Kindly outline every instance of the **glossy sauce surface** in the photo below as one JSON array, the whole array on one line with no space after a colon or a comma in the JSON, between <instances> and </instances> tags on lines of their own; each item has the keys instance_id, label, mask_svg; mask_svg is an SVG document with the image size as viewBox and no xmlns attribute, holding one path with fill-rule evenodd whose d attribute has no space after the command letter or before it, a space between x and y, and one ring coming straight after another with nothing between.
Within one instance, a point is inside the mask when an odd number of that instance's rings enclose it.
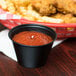
<instances>
[{"instance_id":1,"label":"glossy sauce surface","mask_svg":"<svg viewBox=\"0 0 76 76\"><path fill-rule=\"evenodd\" d=\"M35 46L44 45L49 43L53 41L53 39L49 36L43 33L34 31L24 31L19 33L15 35L14 34L13 40L18 43L25 45Z\"/></svg>"}]
</instances>

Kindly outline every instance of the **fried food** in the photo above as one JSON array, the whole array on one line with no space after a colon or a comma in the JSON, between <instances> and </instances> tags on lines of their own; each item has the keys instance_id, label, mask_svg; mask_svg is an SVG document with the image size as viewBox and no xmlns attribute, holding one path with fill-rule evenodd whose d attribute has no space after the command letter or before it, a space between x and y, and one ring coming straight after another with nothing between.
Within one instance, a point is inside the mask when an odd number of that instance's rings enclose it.
<instances>
[{"instance_id":1,"label":"fried food","mask_svg":"<svg viewBox=\"0 0 76 76\"><path fill-rule=\"evenodd\" d=\"M51 17L58 19L62 19L64 23L76 23L76 17L75 17L71 14L66 14L66 15L59 13L56 14Z\"/></svg>"},{"instance_id":2,"label":"fried food","mask_svg":"<svg viewBox=\"0 0 76 76\"><path fill-rule=\"evenodd\" d=\"M9 11L11 11L9 12L15 14L16 13L16 9L14 3L13 4L12 0L6 0L6 4L7 6L6 10Z\"/></svg>"},{"instance_id":3,"label":"fried food","mask_svg":"<svg viewBox=\"0 0 76 76\"><path fill-rule=\"evenodd\" d=\"M12 2L13 4L14 2L14 5L19 7L20 6L26 6L30 4L30 0L11 0Z\"/></svg>"},{"instance_id":4,"label":"fried food","mask_svg":"<svg viewBox=\"0 0 76 76\"><path fill-rule=\"evenodd\" d=\"M64 21L60 19L55 19L51 17L43 16L42 16L37 12L34 10L31 3L32 3L31 0L5 0L7 7L5 10L7 10L7 11L20 16L25 18L26 19L33 21L46 22L48 22L53 23L51 22L56 23L61 23ZM4 9L3 6L2 8ZM49 2L49 1L48 0L48 2Z\"/></svg>"},{"instance_id":5,"label":"fried food","mask_svg":"<svg viewBox=\"0 0 76 76\"><path fill-rule=\"evenodd\" d=\"M68 13L75 14L76 16L76 0L54 0L53 3L54 1L53 5L54 4L58 11L60 11L60 12L65 14ZM52 0L50 0L50 1L51 1Z\"/></svg>"},{"instance_id":6,"label":"fried food","mask_svg":"<svg viewBox=\"0 0 76 76\"><path fill-rule=\"evenodd\" d=\"M6 10L7 6L5 0L0 0L0 4L4 10L5 8Z\"/></svg>"},{"instance_id":7,"label":"fried food","mask_svg":"<svg viewBox=\"0 0 76 76\"><path fill-rule=\"evenodd\" d=\"M56 9L53 5L51 0L33 0L31 1L33 8L34 6L34 9L38 11L41 15L48 15L56 13Z\"/></svg>"},{"instance_id":8,"label":"fried food","mask_svg":"<svg viewBox=\"0 0 76 76\"><path fill-rule=\"evenodd\" d=\"M68 13L75 14L76 16L76 0L33 0L32 3L33 7L38 11L39 11L40 14L45 15L50 15L56 13L56 10L60 12L65 14Z\"/></svg>"},{"instance_id":9,"label":"fried food","mask_svg":"<svg viewBox=\"0 0 76 76\"><path fill-rule=\"evenodd\" d=\"M76 23L76 17L73 15L76 15L76 9L75 11L76 5L75 1L76 3L76 1L72 0L67 0L69 1L65 0L0 0L0 6L5 10L13 14L19 15L20 16L26 19L33 21L45 22L54 23Z\"/></svg>"}]
</instances>

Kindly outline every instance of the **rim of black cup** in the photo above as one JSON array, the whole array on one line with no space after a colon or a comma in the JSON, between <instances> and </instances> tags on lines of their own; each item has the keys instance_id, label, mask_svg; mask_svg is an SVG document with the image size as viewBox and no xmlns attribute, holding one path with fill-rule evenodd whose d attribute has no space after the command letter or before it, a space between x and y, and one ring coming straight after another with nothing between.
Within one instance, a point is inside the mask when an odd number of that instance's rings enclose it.
<instances>
[{"instance_id":1,"label":"rim of black cup","mask_svg":"<svg viewBox=\"0 0 76 76\"><path fill-rule=\"evenodd\" d=\"M22 46L33 47L40 47L48 45L54 42L57 38L57 33L51 28L50 27L39 24L30 24L31 25L37 26L44 27L53 31L51 32L54 32L55 36L56 37L52 40L54 41L52 41L47 44L35 46L29 45L25 45L15 42L17 41L12 40L12 38L10 36L12 31L17 28L20 27L24 26L29 25L29 24L23 24L21 25L16 26L9 31L8 35L11 40L15 43Z\"/></svg>"}]
</instances>

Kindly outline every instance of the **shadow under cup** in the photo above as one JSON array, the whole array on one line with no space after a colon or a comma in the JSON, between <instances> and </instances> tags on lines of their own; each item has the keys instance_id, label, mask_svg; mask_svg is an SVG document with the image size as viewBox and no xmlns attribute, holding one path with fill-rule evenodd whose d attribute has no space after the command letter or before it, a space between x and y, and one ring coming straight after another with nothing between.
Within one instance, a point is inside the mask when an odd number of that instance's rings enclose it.
<instances>
[{"instance_id":1,"label":"shadow under cup","mask_svg":"<svg viewBox=\"0 0 76 76\"><path fill-rule=\"evenodd\" d=\"M18 61L18 63L24 67L31 68L35 68L43 66L46 62L48 57L49 52L50 52L54 41L56 40L57 36L56 32L52 29L46 26L35 24L22 24L24 25L20 25L16 27L11 30L10 29L9 36L13 43L17 57ZM23 45L16 42L12 40L13 36L18 33L23 31L35 31L43 33L50 36L51 38L52 36L53 41L45 45L35 46Z\"/></svg>"}]
</instances>

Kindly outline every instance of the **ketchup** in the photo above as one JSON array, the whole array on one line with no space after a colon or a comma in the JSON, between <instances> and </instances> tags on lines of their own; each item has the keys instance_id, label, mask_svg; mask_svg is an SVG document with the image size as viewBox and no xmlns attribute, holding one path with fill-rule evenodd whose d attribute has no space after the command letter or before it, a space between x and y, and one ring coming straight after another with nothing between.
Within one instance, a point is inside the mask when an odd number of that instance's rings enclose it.
<instances>
[{"instance_id":1,"label":"ketchup","mask_svg":"<svg viewBox=\"0 0 76 76\"><path fill-rule=\"evenodd\" d=\"M15 35L14 34L13 40L18 43L25 45L36 46L44 45L49 43L53 41L53 39L49 36L43 33L34 31L24 31L19 33Z\"/></svg>"}]
</instances>

